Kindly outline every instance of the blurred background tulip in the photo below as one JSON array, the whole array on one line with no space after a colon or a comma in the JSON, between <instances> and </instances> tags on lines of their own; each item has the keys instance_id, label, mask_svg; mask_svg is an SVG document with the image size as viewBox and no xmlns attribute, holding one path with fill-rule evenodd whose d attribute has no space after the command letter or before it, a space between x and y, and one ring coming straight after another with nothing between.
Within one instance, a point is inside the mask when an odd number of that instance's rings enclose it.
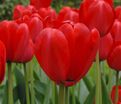
<instances>
[{"instance_id":1,"label":"blurred background tulip","mask_svg":"<svg viewBox=\"0 0 121 104\"><path fill-rule=\"evenodd\" d=\"M91 1L90 3L91 0L84 0L82 4L80 6L80 22L82 22L86 24L90 29L97 28L99 31L101 37L107 34L109 31L114 21L115 16L113 7L107 2L103 0L92 0L92 3Z\"/></svg>"},{"instance_id":2,"label":"blurred background tulip","mask_svg":"<svg viewBox=\"0 0 121 104\"><path fill-rule=\"evenodd\" d=\"M34 6L38 9L42 7L49 7L51 3L52 0L30 0L30 4Z\"/></svg>"}]
</instances>

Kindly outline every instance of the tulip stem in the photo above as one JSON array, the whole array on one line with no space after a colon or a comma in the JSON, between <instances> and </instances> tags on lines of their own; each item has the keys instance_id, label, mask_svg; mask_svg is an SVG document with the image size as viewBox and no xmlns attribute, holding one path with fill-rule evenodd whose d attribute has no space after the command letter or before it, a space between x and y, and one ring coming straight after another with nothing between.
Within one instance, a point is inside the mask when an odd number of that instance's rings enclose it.
<instances>
[{"instance_id":1,"label":"tulip stem","mask_svg":"<svg viewBox=\"0 0 121 104\"><path fill-rule=\"evenodd\" d=\"M80 102L80 96L81 86L81 82L79 82L78 89L78 98Z\"/></svg>"},{"instance_id":2,"label":"tulip stem","mask_svg":"<svg viewBox=\"0 0 121 104\"><path fill-rule=\"evenodd\" d=\"M117 104L118 98L118 91L119 79L119 71L117 71L116 74L116 86L115 95L114 104Z\"/></svg>"},{"instance_id":3,"label":"tulip stem","mask_svg":"<svg viewBox=\"0 0 121 104\"><path fill-rule=\"evenodd\" d=\"M102 104L102 92L101 79L101 73L99 59L99 52L97 52L96 59L96 68L97 66L96 73L96 98L95 101L96 99L96 104Z\"/></svg>"},{"instance_id":4,"label":"tulip stem","mask_svg":"<svg viewBox=\"0 0 121 104\"><path fill-rule=\"evenodd\" d=\"M13 99L13 85L12 72L12 66L11 62L8 62L8 104L14 104Z\"/></svg>"},{"instance_id":5,"label":"tulip stem","mask_svg":"<svg viewBox=\"0 0 121 104\"><path fill-rule=\"evenodd\" d=\"M110 69L108 79L109 79L108 84L108 89L109 95L110 97L112 86L112 75L113 77L112 70L110 68L109 71Z\"/></svg>"},{"instance_id":6,"label":"tulip stem","mask_svg":"<svg viewBox=\"0 0 121 104\"><path fill-rule=\"evenodd\" d=\"M29 66L30 70L30 80L31 78L30 82L31 86L30 87L31 99L31 104L35 104L35 97L34 88L34 84L33 71L34 71L32 66L32 62L30 62L29 64L30 68Z\"/></svg>"},{"instance_id":7,"label":"tulip stem","mask_svg":"<svg viewBox=\"0 0 121 104\"><path fill-rule=\"evenodd\" d=\"M26 104L30 104L30 98L29 93L29 89L28 76L27 71L26 64L24 64L24 69L25 77L25 81L26 93Z\"/></svg>"},{"instance_id":8,"label":"tulip stem","mask_svg":"<svg viewBox=\"0 0 121 104\"><path fill-rule=\"evenodd\" d=\"M65 98L66 96L65 100L65 104L69 104L69 88L67 87L65 87Z\"/></svg>"},{"instance_id":9,"label":"tulip stem","mask_svg":"<svg viewBox=\"0 0 121 104\"><path fill-rule=\"evenodd\" d=\"M52 82L52 92L53 96L52 100L52 104L56 104L56 86L54 82Z\"/></svg>"},{"instance_id":10,"label":"tulip stem","mask_svg":"<svg viewBox=\"0 0 121 104\"><path fill-rule=\"evenodd\" d=\"M75 95L75 86L73 86L72 89L72 104L76 104Z\"/></svg>"},{"instance_id":11,"label":"tulip stem","mask_svg":"<svg viewBox=\"0 0 121 104\"><path fill-rule=\"evenodd\" d=\"M60 85L59 88L59 97L58 104L65 104L65 89L64 85Z\"/></svg>"}]
</instances>

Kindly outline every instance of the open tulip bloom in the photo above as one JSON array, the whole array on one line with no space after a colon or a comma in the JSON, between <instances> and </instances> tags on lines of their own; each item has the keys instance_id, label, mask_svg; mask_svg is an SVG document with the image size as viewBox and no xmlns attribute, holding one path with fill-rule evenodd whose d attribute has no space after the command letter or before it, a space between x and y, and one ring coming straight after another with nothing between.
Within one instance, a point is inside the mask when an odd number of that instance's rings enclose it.
<instances>
[{"instance_id":1,"label":"open tulip bloom","mask_svg":"<svg viewBox=\"0 0 121 104\"><path fill-rule=\"evenodd\" d=\"M80 6L80 21L86 24L89 28L90 29L97 28L99 32L101 37L107 34L111 28L115 18L115 15L114 10L112 6L112 2L111 1L113 0L84 0L82 4Z\"/></svg>"},{"instance_id":2,"label":"open tulip bloom","mask_svg":"<svg viewBox=\"0 0 121 104\"><path fill-rule=\"evenodd\" d=\"M96 53L98 49L99 43L99 34L97 30L95 29L94 28L91 32L84 24L80 23L79 23L72 25L68 23L64 23L66 24L61 25L59 29L50 28L46 28L42 30L37 38L36 42L36 46L35 53L37 59L40 65L49 77L58 84L61 84L65 86L69 86L73 85L83 77L85 76L85 75L88 71L95 57Z\"/></svg>"},{"instance_id":3,"label":"open tulip bloom","mask_svg":"<svg viewBox=\"0 0 121 104\"><path fill-rule=\"evenodd\" d=\"M29 35L29 31L28 26L24 23L20 24L20 25L13 21L3 21L1 22L0 23L0 40L5 44L6 50L6 55L7 53L6 57L8 62L18 62L23 63L31 60L33 56L34 53L32 40L31 39Z\"/></svg>"}]
</instances>

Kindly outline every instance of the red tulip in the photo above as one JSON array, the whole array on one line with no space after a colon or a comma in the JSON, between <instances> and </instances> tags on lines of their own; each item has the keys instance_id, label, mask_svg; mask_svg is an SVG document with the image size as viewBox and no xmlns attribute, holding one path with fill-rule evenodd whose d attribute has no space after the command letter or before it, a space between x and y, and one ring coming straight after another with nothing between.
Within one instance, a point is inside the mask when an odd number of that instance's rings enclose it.
<instances>
[{"instance_id":1,"label":"red tulip","mask_svg":"<svg viewBox=\"0 0 121 104\"><path fill-rule=\"evenodd\" d=\"M108 33L108 34L101 38L100 39L100 43L99 52L100 60L104 60L107 59L108 56L113 44L113 39L110 33Z\"/></svg>"},{"instance_id":2,"label":"red tulip","mask_svg":"<svg viewBox=\"0 0 121 104\"><path fill-rule=\"evenodd\" d=\"M121 22L117 20L115 20L115 21L110 32L114 40L115 44L117 44L121 42L121 34L120 36L121 30Z\"/></svg>"},{"instance_id":3,"label":"red tulip","mask_svg":"<svg viewBox=\"0 0 121 104\"><path fill-rule=\"evenodd\" d=\"M50 6L52 0L30 0L30 4L36 7L36 9L39 9L45 7L45 8Z\"/></svg>"},{"instance_id":4,"label":"red tulip","mask_svg":"<svg viewBox=\"0 0 121 104\"><path fill-rule=\"evenodd\" d=\"M116 86L113 86L111 94L111 98L114 104L115 94L116 90ZM116 104L120 104L121 102L121 86L118 86L118 103Z\"/></svg>"},{"instance_id":5,"label":"red tulip","mask_svg":"<svg viewBox=\"0 0 121 104\"><path fill-rule=\"evenodd\" d=\"M29 36L29 30L26 24L23 23L19 25L16 22L12 21L4 21L0 22L0 40L5 44L7 56L6 59L7 57L7 61L16 62L26 62L32 59L33 55L33 44Z\"/></svg>"},{"instance_id":6,"label":"red tulip","mask_svg":"<svg viewBox=\"0 0 121 104\"><path fill-rule=\"evenodd\" d=\"M117 6L115 10L116 16L117 19L121 21L121 6Z\"/></svg>"},{"instance_id":7,"label":"red tulip","mask_svg":"<svg viewBox=\"0 0 121 104\"><path fill-rule=\"evenodd\" d=\"M112 26L112 25L114 21L115 16L114 15L114 11L111 5L108 2L111 0L105 0L107 1L101 0L85 0L80 6L80 21L84 23L91 29L96 28L98 29L101 36L103 36L107 34ZM90 2L91 1L93 2Z\"/></svg>"},{"instance_id":8,"label":"red tulip","mask_svg":"<svg viewBox=\"0 0 121 104\"><path fill-rule=\"evenodd\" d=\"M58 16L58 21L60 21L60 22L69 20L74 22L75 23L79 22L79 15L78 10L68 7L63 7L59 13Z\"/></svg>"},{"instance_id":9,"label":"red tulip","mask_svg":"<svg viewBox=\"0 0 121 104\"><path fill-rule=\"evenodd\" d=\"M30 5L26 7L19 5L17 5L14 10L14 16L13 17L14 19L18 24L25 23L28 25L29 29L30 33L29 31L30 36L32 39L35 44L35 42L36 38L38 34L43 28L43 21L44 21L40 16L38 13L38 12L34 7Z\"/></svg>"},{"instance_id":10,"label":"red tulip","mask_svg":"<svg viewBox=\"0 0 121 104\"><path fill-rule=\"evenodd\" d=\"M38 12L44 23L44 27L53 27L54 26L54 22L55 22L57 18L57 14L55 10L50 7L46 8L40 8Z\"/></svg>"},{"instance_id":11,"label":"red tulip","mask_svg":"<svg viewBox=\"0 0 121 104\"><path fill-rule=\"evenodd\" d=\"M36 49L35 50L36 57L40 65L49 77L53 80L58 84L63 84L66 86L70 86L74 84L83 77L85 76L85 75L88 71L95 57L99 44L99 35L97 30L95 29L94 28L91 32L84 24L79 23L72 25L68 23L64 23L59 29L50 28L46 28L43 30L41 32L37 38Z\"/></svg>"},{"instance_id":12,"label":"red tulip","mask_svg":"<svg viewBox=\"0 0 121 104\"><path fill-rule=\"evenodd\" d=\"M43 24L41 20L36 17L32 18L28 25L31 37L34 43L35 43L37 37L40 32L40 30L41 32L43 28Z\"/></svg>"},{"instance_id":13,"label":"red tulip","mask_svg":"<svg viewBox=\"0 0 121 104\"><path fill-rule=\"evenodd\" d=\"M110 67L116 70L121 70L121 64L119 64L121 61L121 34L120 36L121 30L121 21L120 23L117 19L114 23L113 27L112 25L111 34L112 36L114 41L113 46L108 57L108 60L107 60Z\"/></svg>"},{"instance_id":14,"label":"red tulip","mask_svg":"<svg viewBox=\"0 0 121 104\"><path fill-rule=\"evenodd\" d=\"M4 45L0 40L0 83L3 81L5 74L6 60L6 50Z\"/></svg>"},{"instance_id":15,"label":"red tulip","mask_svg":"<svg viewBox=\"0 0 121 104\"><path fill-rule=\"evenodd\" d=\"M16 5L18 6L15 6L13 13L13 19L16 20L14 19L19 19L21 17L25 15L31 16L32 14L37 12L37 11L33 6L29 5L26 7L25 7L21 5Z\"/></svg>"},{"instance_id":16,"label":"red tulip","mask_svg":"<svg viewBox=\"0 0 121 104\"><path fill-rule=\"evenodd\" d=\"M24 16L16 20L16 21L18 24L25 23L28 25L29 29L29 34L33 42L34 44L36 39L36 38L41 30L43 29L43 22L39 19L41 18L39 18L35 16L35 17Z\"/></svg>"},{"instance_id":17,"label":"red tulip","mask_svg":"<svg viewBox=\"0 0 121 104\"><path fill-rule=\"evenodd\" d=\"M58 18L57 17L57 14L55 10L50 7L46 8L40 8L38 12L40 16L44 19L48 16L53 18L54 19Z\"/></svg>"}]
</instances>

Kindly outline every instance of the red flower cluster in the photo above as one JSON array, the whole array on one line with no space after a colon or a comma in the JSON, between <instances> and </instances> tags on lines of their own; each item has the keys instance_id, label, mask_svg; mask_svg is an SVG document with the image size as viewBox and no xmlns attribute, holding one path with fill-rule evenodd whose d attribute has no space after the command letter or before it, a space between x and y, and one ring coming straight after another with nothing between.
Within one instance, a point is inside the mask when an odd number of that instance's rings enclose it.
<instances>
[{"instance_id":1,"label":"red flower cluster","mask_svg":"<svg viewBox=\"0 0 121 104\"><path fill-rule=\"evenodd\" d=\"M121 26L121 6L117 7L114 9L112 0L85 0L81 3L80 8L63 7L58 14L56 11L50 7L51 0L30 0L30 5L26 6L17 5L14 10L13 17L13 21L4 21L0 22L0 40L5 44L7 57L6 56L7 61L16 62L26 62L32 59L33 55L35 54L37 59L39 63L42 68L50 78L59 84L64 84L65 86L69 86L74 84L83 77L85 76L94 60L97 50L99 49L100 60L104 60L107 59L109 66L117 70L121 70L121 65L117 63L121 62L121 40L120 36Z\"/></svg>"}]
</instances>

